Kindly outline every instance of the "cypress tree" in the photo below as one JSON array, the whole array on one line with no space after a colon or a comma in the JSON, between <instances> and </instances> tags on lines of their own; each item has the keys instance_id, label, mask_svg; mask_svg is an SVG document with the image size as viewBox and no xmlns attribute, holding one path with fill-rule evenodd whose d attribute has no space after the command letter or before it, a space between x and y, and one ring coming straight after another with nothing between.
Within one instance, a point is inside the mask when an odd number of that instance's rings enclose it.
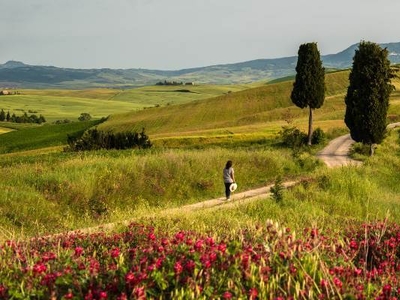
<instances>
[{"instance_id":1,"label":"cypress tree","mask_svg":"<svg viewBox=\"0 0 400 300\"><path fill-rule=\"evenodd\" d=\"M313 114L313 110L322 106L324 102L325 94L325 71L322 65L322 62L320 58L320 54L316 43L308 43L300 45L298 52L298 59L296 69L296 75L291 96L292 103L301 108L309 107L308 145L311 145L312 137Z\"/></svg>"},{"instance_id":2,"label":"cypress tree","mask_svg":"<svg viewBox=\"0 0 400 300\"><path fill-rule=\"evenodd\" d=\"M378 144L382 142L387 126L386 121L390 95L394 88L391 84L391 80L394 76L394 72L390 67L390 62L388 58L388 51L375 43L362 41L354 54L352 69L349 76L349 84L345 100L346 107L345 118L345 122L350 131L350 134L353 140L370 146L370 155L373 155L373 144Z\"/></svg>"},{"instance_id":3,"label":"cypress tree","mask_svg":"<svg viewBox=\"0 0 400 300\"><path fill-rule=\"evenodd\" d=\"M0 113L0 121L5 121L6 117L6 115L3 109L2 109Z\"/></svg>"}]
</instances>

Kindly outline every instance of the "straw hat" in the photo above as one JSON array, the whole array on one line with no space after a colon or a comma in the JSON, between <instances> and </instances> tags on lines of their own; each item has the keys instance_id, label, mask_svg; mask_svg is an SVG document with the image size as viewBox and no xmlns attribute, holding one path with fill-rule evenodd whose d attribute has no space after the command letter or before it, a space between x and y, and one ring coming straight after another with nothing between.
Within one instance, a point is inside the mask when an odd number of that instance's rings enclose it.
<instances>
[{"instance_id":1,"label":"straw hat","mask_svg":"<svg viewBox=\"0 0 400 300\"><path fill-rule=\"evenodd\" d=\"M230 186L230 191L233 192L237 189L237 184L236 183L232 183Z\"/></svg>"}]
</instances>

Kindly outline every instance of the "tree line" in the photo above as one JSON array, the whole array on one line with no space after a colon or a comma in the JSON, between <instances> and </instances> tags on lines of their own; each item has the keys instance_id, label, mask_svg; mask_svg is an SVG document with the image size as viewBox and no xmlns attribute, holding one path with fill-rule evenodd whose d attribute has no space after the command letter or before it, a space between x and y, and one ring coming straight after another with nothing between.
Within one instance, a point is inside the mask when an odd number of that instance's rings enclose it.
<instances>
[{"instance_id":1,"label":"tree line","mask_svg":"<svg viewBox=\"0 0 400 300\"><path fill-rule=\"evenodd\" d=\"M38 116L34 114L28 115L25 111L22 115L18 116L14 113L10 115L10 112L5 113L3 109L0 112L0 121L3 122L25 123L34 123L41 124L45 122L46 122L45 116L41 115Z\"/></svg>"},{"instance_id":2,"label":"tree line","mask_svg":"<svg viewBox=\"0 0 400 300\"><path fill-rule=\"evenodd\" d=\"M395 89L390 80L395 77L395 71L391 68L387 49L382 49L377 43L362 41L354 54L352 68L349 77L349 84L345 98L346 110L344 118L345 123L349 130L351 136L354 141L359 142L370 147L370 155L373 155L374 144L378 144L382 142L385 135L387 123L387 114L390 94ZM294 104L301 108L309 107L309 121L307 141L308 146L312 144L313 128L313 116L314 110L319 108L323 105L325 96L325 73L316 43L308 43L300 45L298 52L298 59L296 67L296 75L291 94L291 99Z\"/></svg>"},{"instance_id":3,"label":"tree line","mask_svg":"<svg viewBox=\"0 0 400 300\"><path fill-rule=\"evenodd\" d=\"M125 149L137 148L146 149L151 147L152 145L144 129L144 127L140 133L136 132L121 132L117 133L100 131L96 128L85 131L81 136L76 136L68 135L67 137L68 147L64 150L69 151L84 151L89 150L112 149L122 150Z\"/></svg>"}]
</instances>

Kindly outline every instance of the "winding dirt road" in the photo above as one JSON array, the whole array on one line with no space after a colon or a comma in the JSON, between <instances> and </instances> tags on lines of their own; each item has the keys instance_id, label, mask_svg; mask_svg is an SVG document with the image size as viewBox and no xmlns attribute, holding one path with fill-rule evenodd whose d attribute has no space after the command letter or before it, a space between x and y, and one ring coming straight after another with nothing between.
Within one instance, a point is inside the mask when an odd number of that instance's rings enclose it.
<instances>
[{"instance_id":1,"label":"winding dirt road","mask_svg":"<svg viewBox=\"0 0 400 300\"><path fill-rule=\"evenodd\" d=\"M201 209L201 210L213 208L225 208L229 206L239 205L243 202L249 203L248 202L268 197L271 195L270 188L275 184L272 184L267 186L247 191L235 193L231 197L232 200L226 201L224 197L209 200L173 209L166 210L169 213L181 213L185 211L193 211ZM320 159L330 168L347 165L353 165L355 166L361 164L361 162L351 159L348 155L350 147L354 142L351 138L349 134L341 136L333 140L316 155ZM291 181L282 183L286 187L294 186L299 181Z\"/></svg>"},{"instance_id":2,"label":"winding dirt road","mask_svg":"<svg viewBox=\"0 0 400 300\"><path fill-rule=\"evenodd\" d=\"M252 201L269 197L271 196L270 188L275 184L273 184L256 189L240 192L235 192L231 197L232 200L226 202L225 197L217 198L175 208L156 213L157 215L164 214L175 214L179 215L185 212L196 211L196 210L223 209L230 207L237 206L243 203L248 203ZM349 134L341 136L333 140L323 149L317 153L317 157L323 161L330 168L348 165L352 165L356 166L361 164L361 162L351 159L348 155L350 147L354 142L351 138ZM102 224L104 225L84 229L78 231L88 233L97 231L101 228L103 230L110 230L119 225L127 225L132 222L130 219L116 223ZM291 181L282 183L286 188L295 185L299 181ZM388 128L392 128L400 126L400 122L388 125ZM240 185L238 189L240 190Z\"/></svg>"},{"instance_id":3,"label":"winding dirt road","mask_svg":"<svg viewBox=\"0 0 400 300\"><path fill-rule=\"evenodd\" d=\"M323 161L329 168L336 167L346 165L359 165L361 162L351 159L348 154L350 147L354 142L351 138L349 133L348 135L341 136L333 140L323 149L317 153L317 157Z\"/></svg>"}]
</instances>

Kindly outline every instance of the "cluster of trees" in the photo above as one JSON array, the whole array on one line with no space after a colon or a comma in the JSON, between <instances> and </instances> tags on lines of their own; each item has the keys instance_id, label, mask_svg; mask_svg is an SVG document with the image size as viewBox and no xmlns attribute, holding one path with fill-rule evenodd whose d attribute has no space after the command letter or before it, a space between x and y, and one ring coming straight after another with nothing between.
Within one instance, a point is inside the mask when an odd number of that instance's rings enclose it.
<instances>
[{"instance_id":1,"label":"cluster of trees","mask_svg":"<svg viewBox=\"0 0 400 300\"><path fill-rule=\"evenodd\" d=\"M122 132L118 133L106 132L100 131L95 128L94 129L90 129L84 132L82 136L72 136L68 135L67 140L69 147L65 150L76 151L94 150L107 149L118 149L118 150L134 148L141 148L143 149L150 148L152 145L148 137L145 133L144 127L140 133L134 132Z\"/></svg>"},{"instance_id":2,"label":"cluster of trees","mask_svg":"<svg viewBox=\"0 0 400 300\"><path fill-rule=\"evenodd\" d=\"M345 98L346 110L344 119L353 140L370 146L370 155L373 155L373 145L381 143L384 137L387 125L386 122L389 103L389 97L394 88L390 80L395 76L393 69L391 69L387 49L383 49L376 43L362 41L353 58L353 63L349 78L349 84ZM294 104L301 108L309 107L309 122L307 144L312 145L312 139L313 111L323 105L325 96L325 71L322 65L318 48L316 43L306 43L299 46L295 80L291 95L291 99Z\"/></svg>"},{"instance_id":3,"label":"cluster of trees","mask_svg":"<svg viewBox=\"0 0 400 300\"><path fill-rule=\"evenodd\" d=\"M175 86L180 85L184 85L184 83L183 82L169 81L166 80L158 82L157 81L156 85L170 85Z\"/></svg>"},{"instance_id":4,"label":"cluster of trees","mask_svg":"<svg viewBox=\"0 0 400 300\"><path fill-rule=\"evenodd\" d=\"M11 116L9 112L5 113L3 109L0 112L0 121L5 122L26 123L35 123L40 124L46 122L46 120L43 115L38 116L34 114L28 115L25 111L23 115L19 116L15 115L15 113L14 112Z\"/></svg>"}]
</instances>

